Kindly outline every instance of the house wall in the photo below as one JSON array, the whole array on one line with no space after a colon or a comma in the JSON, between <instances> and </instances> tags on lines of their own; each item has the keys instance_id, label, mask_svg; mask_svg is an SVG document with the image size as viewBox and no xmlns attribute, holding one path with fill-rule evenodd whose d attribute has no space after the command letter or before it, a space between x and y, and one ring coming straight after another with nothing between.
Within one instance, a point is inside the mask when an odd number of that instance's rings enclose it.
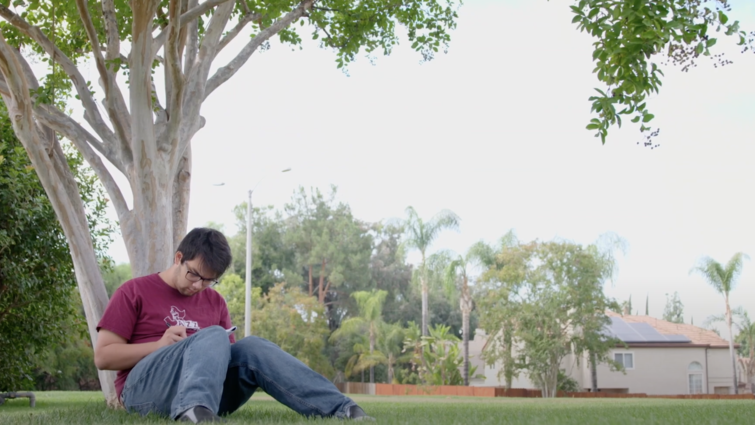
<instances>
[{"instance_id":1,"label":"house wall","mask_svg":"<svg viewBox=\"0 0 755 425\"><path fill-rule=\"evenodd\" d=\"M731 366L728 348L708 348L706 361L706 349L697 347L681 348L668 347L652 348L640 348L618 349L612 352L630 352L634 354L635 368L624 373L610 371L607 364L598 364L598 389L619 390L624 389L631 393L645 393L651 395L668 395L689 394L688 381L688 366L695 360L703 366L703 392L713 394L716 387L727 387L729 393L733 394L731 374ZM486 365L479 357L487 337L478 329L474 342L470 340L470 363L477 366L476 374L484 375L485 379L475 379L470 381L470 385L499 387L505 384L497 375L501 367L500 361L493 366ZM561 367L585 390L589 390L591 383L590 366L586 355L578 360L574 355L569 355L562 362ZM512 381L512 388L536 388L524 371Z\"/></svg>"},{"instance_id":2,"label":"house wall","mask_svg":"<svg viewBox=\"0 0 755 425\"><path fill-rule=\"evenodd\" d=\"M731 386L731 366L727 374L728 349L707 349L707 388L705 383L706 371L706 348L633 348L624 349L617 349L612 352L628 352L634 354L634 368L627 370L625 374L618 371L611 371L606 363L598 366L598 388L603 389L626 389L631 393L645 393L651 395L666 395L689 394L688 368L691 363L696 361L703 366L703 393L713 393L715 386Z\"/></svg>"},{"instance_id":3,"label":"house wall","mask_svg":"<svg viewBox=\"0 0 755 425\"><path fill-rule=\"evenodd\" d=\"M498 362L493 366L486 365L480 360L476 361L472 360L469 362L478 366L476 373L485 375L485 379L470 380L470 385L477 386L488 386L501 387L505 385L505 381L503 377L499 379L498 374L502 369L502 363ZM582 386L582 368L584 368L583 362L577 362L576 356L569 354L562 360L560 368L564 370L567 374L577 381L580 386ZM512 380L512 388L518 388L533 389L537 388L525 371L520 371L518 376ZM589 388L589 379L586 384ZM517 355L515 347L514 356Z\"/></svg>"},{"instance_id":4,"label":"house wall","mask_svg":"<svg viewBox=\"0 0 755 425\"><path fill-rule=\"evenodd\" d=\"M728 348L708 349L708 363L709 361L708 371L709 393L713 394L716 387L729 387L729 394L734 394L733 387L731 359Z\"/></svg>"}]
</instances>

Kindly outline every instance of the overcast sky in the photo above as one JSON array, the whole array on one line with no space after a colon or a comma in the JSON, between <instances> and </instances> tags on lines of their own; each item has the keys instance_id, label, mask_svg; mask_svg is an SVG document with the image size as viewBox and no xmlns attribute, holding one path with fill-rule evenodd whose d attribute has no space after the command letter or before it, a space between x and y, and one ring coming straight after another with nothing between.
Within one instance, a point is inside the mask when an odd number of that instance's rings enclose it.
<instances>
[{"instance_id":1,"label":"overcast sky","mask_svg":"<svg viewBox=\"0 0 755 425\"><path fill-rule=\"evenodd\" d=\"M661 317L667 293L678 291L685 306L685 320L701 324L708 315L723 313L723 300L702 278L688 273L701 256L708 255L723 263L739 250L755 256L755 204L751 199L755 175L751 164L755 155L755 58L722 38L716 47L735 63L717 70L706 57L689 73L666 67L662 90L647 102L661 131L657 150L641 147L644 138L633 124L611 130L605 146L584 128L591 118L589 98L598 84L592 72L591 38L575 29L568 1L468 1L462 6L449 52L426 64L404 42L388 57L378 57L374 66L363 57L349 67L349 77L336 68L334 54L306 41L302 51L274 43L269 51L254 55L243 70L210 97L201 110L208 124L193 140L194 165L189 223L193 227L219 221L228 233L235 233L233 206L246 200L246 191L263 179L254 192L254 205L284 206L298 186L322 188L338 185L339 200L349 203L357 219L373 221L404 217L404 208L411 204L426 219L445 207L461 216L461 231L444 233L429 250L449 249L462 253L477 240L495 241L512 227L521 240L563 238L587 245L604 232L615 232L629 243L629 252L621 258L618 278L606 291L621 302L631 295L635 308L644 314L645 297L649 295L651 316ZM755 316L755 263L748 261L732 297L732 306L743 305ZM755 5L738 0L730 17L741 20L745 29L755 28ZM128 261L122 241L117 239L110 252L118 262ZM216 62L220 66L230 58L220 57Z\"/></svg>"}]
</instances>

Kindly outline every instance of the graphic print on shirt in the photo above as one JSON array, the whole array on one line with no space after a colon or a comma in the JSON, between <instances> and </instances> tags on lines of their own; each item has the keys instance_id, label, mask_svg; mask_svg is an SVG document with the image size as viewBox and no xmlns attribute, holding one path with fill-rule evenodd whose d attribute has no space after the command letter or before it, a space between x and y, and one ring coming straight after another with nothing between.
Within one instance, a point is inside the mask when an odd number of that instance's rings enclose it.
<instances>
[{"instance_id":1,"label":"graphic print on shirt","mask_svg":"<svg viewBox=\"0 0 755 425\"><path fill-rule=\"evenodd\" d=\"M185 320L186 312L185 310L181 310L175 306L171 306L170 316L165 317L164 322L169 326L183 326L187 328L187 330L193 330L197 331L201 329L200 328L198 322L191 320Z\"/></svg>"}]
</instances>

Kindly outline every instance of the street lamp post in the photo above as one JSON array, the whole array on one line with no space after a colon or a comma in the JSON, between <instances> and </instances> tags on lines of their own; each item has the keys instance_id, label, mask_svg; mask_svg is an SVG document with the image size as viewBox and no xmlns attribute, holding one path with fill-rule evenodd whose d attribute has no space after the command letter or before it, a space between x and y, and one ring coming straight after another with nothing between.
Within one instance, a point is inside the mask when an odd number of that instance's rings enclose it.
<instances>
[{"instance_id":1,"label":"street lamp post","mask_svg":"<svg viewBox=\"0 0 755 425\"><path fill-rule=\"evenodd\" d=\"M254 186L254 188L248 191L247 225L246 256L245 293L245 317L244 336L246 337L251 335L251 315L252 293L252 240L253 218L252 195L255 188L262 182L263 178ZM291 171L291 167L280 171L283 173Z\"/></svg>"}]
</instances>

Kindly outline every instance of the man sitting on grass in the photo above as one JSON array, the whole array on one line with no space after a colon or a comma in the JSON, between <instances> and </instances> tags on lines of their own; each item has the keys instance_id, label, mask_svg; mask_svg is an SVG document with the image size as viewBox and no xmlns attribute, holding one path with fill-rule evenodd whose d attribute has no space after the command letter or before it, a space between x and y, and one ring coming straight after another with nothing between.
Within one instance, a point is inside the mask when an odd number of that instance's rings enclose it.
<instances>
[{"instance_id":1,"label":"man sitting on grass","mask_svg":"<svg viewBox=\"0 0 755 425\"><path fill-rule=\"evenodd\" d=\"M172 265L162 272L130 280L122 285L112 297L98 326L98 338L95 350L95 365L102 370L117 370L116 389L122 403L127 410L145 415L151 412L194 423L220 421L220 416L234 412L248 400L258 387L285 405L303 415L373 420L352 400L342 394L330 381L272 343L262 338L251 336L236 342L232 332L229 312L222 296L210 288L231 264L231 251L226 239L219 231L199 227L189 232L179 245Z\"/></svg>"}]
</instances>

